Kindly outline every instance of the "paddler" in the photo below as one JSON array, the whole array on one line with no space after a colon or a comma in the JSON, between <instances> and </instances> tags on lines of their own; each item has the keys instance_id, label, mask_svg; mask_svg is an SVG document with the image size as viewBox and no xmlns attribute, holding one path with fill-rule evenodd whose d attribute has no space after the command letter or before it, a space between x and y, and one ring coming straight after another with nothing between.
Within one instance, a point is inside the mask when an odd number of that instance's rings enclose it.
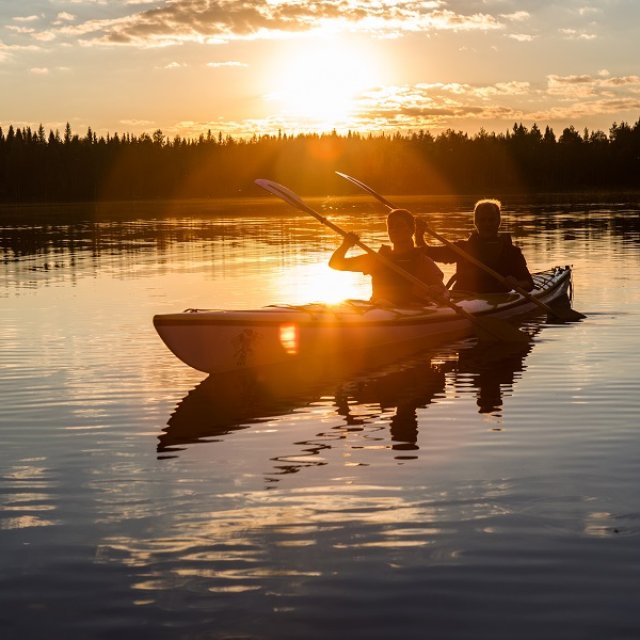
<instances>
[{"instance_id":1,"label":"paddler","mask_svg":"<svg viewBox=\"0 0 640 640\"><path fill-rule=\"evenodd\" d=\"M424 239L427 224L419 218L416 222L416 235L417 245L424 251L425 255L438 262L449 263L457 263L454 288L461 291L485 293L507 291L516 286L530 292L535 286L520 247L515 246L509 234L499 232L501 221L501 204L499 200L484 199L478 201L474 208L474 222L476 229L467 240L461 240L451 243L486 265L505 278L507 286L489 273L464 258L449 246L428 246Z\"/></svg>"},{"instance_id":2,"label":"paddler","mask_svg":"<svg viewBox=\"0 0 640 640\"><path fill-rule=\"evenodd\" d=\"M419 304L424 305L446 294L442 272L432 259L425 255L423 250L416 247L414 242L415 220L412 214L404 209L394 209L387 215L387 230L392 246L382 245L378 253L423 282L425 287L419 286L387 266L373 254L366 254L347 258L346 253L359 239L356 234L350 233L345 236L342 243L335 251L329 261L329 266L335 270L361 272L372 276L372 303L395 306Z\"/></svg>"}]
</instances>

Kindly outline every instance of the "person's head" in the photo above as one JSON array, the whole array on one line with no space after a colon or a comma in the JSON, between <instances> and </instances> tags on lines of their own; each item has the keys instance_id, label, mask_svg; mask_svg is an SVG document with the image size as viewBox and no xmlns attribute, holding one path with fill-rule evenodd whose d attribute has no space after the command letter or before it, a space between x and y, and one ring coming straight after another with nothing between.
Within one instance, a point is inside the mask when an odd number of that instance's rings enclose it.
<instances>
[{"instance_id":1,"label":"person's head","mask_svg":"<svg viewBox=\"0 0 640 640\"><path fill-rule=\"evenodd\" d=\"M403 244L413 243L413 237L415 230L415 220L412 214L407 209L394 209L387 215L387 229L389 238L394 244L398 243Z\"/></svg>"},{"instance_id":2,"label":"person's head","mask_svg":"<svg viewBox=\"0 0 640 640\"><path fill-rule=\"evenodd\" d=\"M501 204L499 200L489 199L484 199L477 202L474 209L474 222L479 235L482 237L490 238L497 235L501 221Z\"/></svg>"}]
</instances>

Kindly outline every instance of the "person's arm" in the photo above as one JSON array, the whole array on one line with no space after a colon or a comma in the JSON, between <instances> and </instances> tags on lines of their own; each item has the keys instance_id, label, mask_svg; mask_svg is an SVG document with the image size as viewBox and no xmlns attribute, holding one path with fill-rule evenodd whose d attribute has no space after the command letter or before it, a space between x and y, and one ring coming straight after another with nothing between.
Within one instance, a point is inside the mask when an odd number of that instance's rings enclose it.
<instances>
[{"instance_id":1,"label":"person's arm","mask_svg":"<svg viewBox=\"0 0 640 640\"><path fill-rule=\"evenodd\" d=\"M416 273L416 276L428 287L427 291L422 287L414 285L414 294L427 300L437 299L446 296L448 299L448 292L443 282L444 274L431 258L423 255Z\"/></svg>"},{"instance_id":2,"label":"person's arm","mask_svg":"<svg viewBox=\"0 0 640 640\"><path fill-rule=\"evenodd\" d=\"M456 262L458 258L457 254L446 245L436 246L431 246L427 244L424 236L427 226L426 222L421 218L416 218L415 227L415 238L416 246L422 250L425 256L438 262L447 263L452 263Z\"/></svg>"},{"instance_id":3,"label":"person's arm","mask_svg":"<svg viewBox=\"0 0 640 640\"><path fill-rule=\"evenodd\" d=\"M330 258L328 265L333 269L345 271L359 271L366 272L368 266L370 262L369 255L367 254L350 258L346 258L346 254L355 244L360 238L354 233L348 233L343 239L342 243L334 252Z\"/></svg>"},{"instance_id":4,"label":"person's arm","mask_svg":"<svg viewBox=\"0 0 640 640\"><path fill-rule=\"evenodd\" d=\"M518 287L525 290L529 292L534 288L534 284L532 278L528 279L519 279L511 275L505 277L506 282L514 289Z\"/></svg>"},{"instance_id":5,"label":"person's arm","mask_svg":"<svg viewBox=\"0 0 640 640\"><path fill-rule=\"evenodd\" d=\"M428 246L424 237L426 230L427 225L425 221L421 217L416 217L415 222L415 240L416 246L420 248L424 248Z\"/></svg>"},{"instance_id":6,"label":"person's arm","mask_svg":"<svg viewBox=\"0 0 640 640\"><path fill-rule=\"evenodd\" d=\"M530 273L524 256L519 248L514 246L513 250L512 273L505 278L510 285L515 288L516 286L527 291L533 290L534 286L533 278Z\"/></svg>"}]
</instances>

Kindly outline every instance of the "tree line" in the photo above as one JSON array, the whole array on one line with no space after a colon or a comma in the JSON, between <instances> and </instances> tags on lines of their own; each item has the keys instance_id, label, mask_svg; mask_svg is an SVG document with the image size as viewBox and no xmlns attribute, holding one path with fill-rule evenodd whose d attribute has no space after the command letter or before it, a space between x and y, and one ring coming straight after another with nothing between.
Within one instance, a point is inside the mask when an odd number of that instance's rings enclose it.
<instances>
[{"instance_id":1,"label":"tree line","mask_svg":"<svg viewBox=\"0 0 640 640\"><path fill-rule=\"evenodd\" d=\"M160 129L152 133L98 136L90 127L84 135L74 134L68 122L63 133L27 127L0 129L0 202L56 202L249 196L262 194L252 182L259 176L279 181L304 195L353 194L353 187L335 177L336 169L359 177L389 194L487 194L628 190L640 189L640 117L635 124L613 123L608 132L566 127L558 137L548 125L543 131L534 123L530 128L518 123L504 133L490 133L484 130L474 135L449 129L435 136L428 131L375 135L352 132L342 135L335 133L277 134L238 138L208 132L195 139L165 136Z\"/></svg>"}]
</instances>

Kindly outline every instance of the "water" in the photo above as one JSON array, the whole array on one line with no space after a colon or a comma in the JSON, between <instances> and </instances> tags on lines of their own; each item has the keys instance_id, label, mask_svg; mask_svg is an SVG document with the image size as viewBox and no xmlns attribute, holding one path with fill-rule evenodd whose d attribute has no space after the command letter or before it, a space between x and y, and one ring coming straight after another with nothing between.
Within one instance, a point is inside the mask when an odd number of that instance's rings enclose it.
<instances>
[{"instance_id":1,"label":"water","mask_svg":"<svg viewBox=\"0 0 640 640\"><path fill-rule=\"evenodd\" d=\"M3 638L392 638L635 638L639 636L640 522L637 494L640 457L638 356L640 296L638 205L553 206L512 209L506 219L534 270L568 262L574 265L575 307L589 316L583 323L560 325L534 319L524 327L534 338L525 352L460 343L340 378L284 381L276 388L237 378L214 381L180 363L161 343L151 324L152 315L195 307L241 308L368 295L365 277L330 272L324 265L337 240L316 222L262 201L113 207L109 210L23 210L0 217L0 435L0 622ZM385 235L379 209L359 202L316 202L342 226L363 231L363 239L377 245ZM431 212L432 224L453 238L469 231L468 214Z\"/></svg>"}]
</instances>

